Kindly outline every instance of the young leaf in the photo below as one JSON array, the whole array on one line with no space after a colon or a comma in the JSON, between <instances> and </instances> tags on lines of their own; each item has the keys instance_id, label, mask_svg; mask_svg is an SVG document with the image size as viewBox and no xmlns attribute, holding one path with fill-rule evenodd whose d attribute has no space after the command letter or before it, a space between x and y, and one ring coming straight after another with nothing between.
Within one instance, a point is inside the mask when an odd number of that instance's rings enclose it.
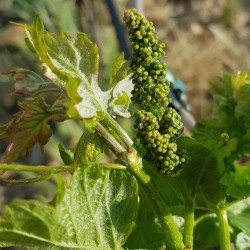
<instances>
[{"instance_id":1,"label":"young leaf","mask_svg":"<svg viewBox=\"0 0 250 250\"><path fill-rule=\"evenodd\" d=\"M132 73L130 67L130 63L124 59L124 53L121 53L116 59L113 64L112 69L112 71L110 77L110 84L113 88L112 89L112 95L109 104L109 110L108 108L109 114L110 114L114 116L126 117L130 117L130 112L129 114L128 110L132 95L131 93L134 87L134 86L132 82Z\"/></svg>"},{"instance_id":2,"label":"young leaf","mask_svg":"<svg viewBox=\"0 0 250 250\"><path fill-rule=\"evenodd\" d=\"M66 193L64 197L57 200L57 206L56 207L37 201L17 201L10 205L6 209L6 218L0 221L0 246L22 246L31 249L114 249L120 249L125 242L131 231L135 223L138 205L138 191L136 179L129 174L119 171L102 168L92 165L84 165L77 169L72 178L70 186L66 189Z\"/></svg>"},{"instance_id":3,"label":"young leaf","mask_svg":"<svg viewBox=\"0 0 250 250\"><path fill-rule=\"evenodd\" d=\"M246 72L231 75L227 74L220 78L217 83L212 83L212 92L214 100L213 118L210 118L197 124L193 131L193 137L212 149L216 139L224 132L228 133L230 139L222 150L225 154L225 158L227 158L227 162L232 162L239 159L250 152L249 141L250 135L250 121L249 116L250 108L250 95L249 74ZM231 164L227 167L231 169Z\"/></svg>"},{"instance_id":4,"label":"young leaf","mask_svg":"<svg viewBox=\"0 0 250 250\"><path fill-rule=\"evenodd\" d=\"M44 92L46 92L50 91L50 96L53 92L53 94L57 94L57 98L59 94L63 95L64 94L60 90L55 84L48 80L47 81L33 71L25 69L18 69L18 70L11 72L8 73L11 74L14 82L14 85L15 89L14 94L21 95L23 98L28 97L34 97L38 95L40 95Z\"/></svg>"},{"instance_id":5,"label":"young leaf","mask_svg":"<svg viewBox=\"0 0 250 250\"><path fill-rule=\"evenodd\" d=\"M126 117L126 118L130 117L130 112L129 114L128 110L131 100L131 93L133 89L133 85L131 79L131 75L129 75L120 81L113 87L112 92L112 96L109 103L109 109L108 107L109 114L113 115L114 116Z\"/></svg>"},{"instance_id":6,"label":"young leaf","mask_svg":"<svg viewBox=\"0 0 250 250\"><path fill-rule=\"evenodd\" d=\"M79 141L75 150L73 165L74 164L78 165L92 163L96 162L97 156L101 153L106 149L104 144L100 137L95 134L85 130Z\"/></svg>"},{"instance_id":7,"label":"young leaf","mask_svg":"<svg viewBox=\"0 0 250 250\"><path fill-rule=\"evenodd\" d=\"M67 150L60 144L59 143L58 147L61 158L62 159L64 164L67 165L71 165L73 162L74 157L74 153L72 151L68 150Z\"/></svg>"},{"instance_id":8,"label":"young leaf","mask_svg":"<svg viewBox=\"0 0 250 250\"><path fill-rule=\"evenodd\" d=\"M114 86L127 76L129 75L130 71L131 71L129 66L130 64L129 62L124 59L124 53L121 53L115 60L112 67L112 71L110 75L110 86Z\"/></svg>"},{"instance_id":9,"label":"young leaf","mask_svg":"<svg viewBox=\"0 0 250 250\"><path fill-rule=\"evenodd\" d=\"M38 96L38 97L27 99L19 104L22 110L14 115L13 119L9 123L5 131L5 137L10 137L10 143L5 153L5 162L10 163L17 159L20 154L23 155L31 151L33 145L37 142L40 144L41 148L46 144L48 140L51 135L51 131L50 126L46 123L51 119L53 120L62 119L62 115L57 113L49 110L49 106L45 103L43 98Z\"/></svg>"},{"instance_id":10,"label":"young leaf","mask_svg":"<svg viewBox=\"0 0 250 250\"><path fill-rule=\"evenodd\" d=\"M26 27L27 36L41 60L46 71L47 77L54 81L61 79L66 86L67 92L72 101L72 109L68 112L74 117L88 118L101 116L107 106L107 103L110 93L102 92L97 82L98 72L98 67L99 59L97 46L91 42L85 34L79 33L78 34L76 39L74 39L64 32L59 35L55 35L45 31L43 25L42 21L40 16L37 16L34 20L31 28Z\"/></svg>"},{"instance_id":11,"label":"young leaf","mask_svg":"<svg viewBox=\"0 0 250 250\"><path fill-rule=\"evenodd\" d=\"M90 127L95 125L98 121L102 119L107 111L109 104L113 98L111 95L111 90L105 92L101 90L98 84L98 66L99 60L98 49L96 45L90 41L86 35L82 33L78 33L76 39L71 37L66 33L64 32L59 35L52 34L44 30L43 24L40 16L37 16L34 20L33 24L31 28L25 27L27 34L30 43L40 58L46 71L46 76L56 83L59 81L63 81L66 86L67 93L71 100L68 112L70 116L77 118L85 119L85 122L90 121ZM123 68L124 63L119 62L116 67L118 68L113 75L116 79L120 79L119 72L123 76L126 71L118 69ZM121 106L121 101L117 103ZM127 105L127 99L124 104Z\"/></svg>"}]
</instances>

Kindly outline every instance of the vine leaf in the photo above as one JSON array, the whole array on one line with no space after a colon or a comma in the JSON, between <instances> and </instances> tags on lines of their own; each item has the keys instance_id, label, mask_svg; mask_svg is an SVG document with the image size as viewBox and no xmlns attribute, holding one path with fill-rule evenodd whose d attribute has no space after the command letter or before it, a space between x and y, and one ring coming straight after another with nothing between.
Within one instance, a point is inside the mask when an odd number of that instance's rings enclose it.
<instances>
[{"instance_id":1,"label":"vine leaf","mask_svg":"<svg viewBox=\"0 0 250 250\"><path fill-rule=\"evenodd\" d=\"M118 102L112 102L112 89L106 91L102 91L98 84L98 74L99 58L97 46L89 40L86 34L78 33L76 38L71 37L63 31L59 36L45 31L40 15L34 19L32 28L25 26L28 39L27 41L29 45L38 55L43 64L43 68L45 69L45 75L54 82L66 86L67 93L71 100L68 110L68 114L72 117L76 118L85 119L85 123L89 121L90 125L85 127L94 127L96 122L102 119L107 111L110 103L114 105ZM124 63L120 62L115 64L115 69L113 73L113 83L117 83L117 79L123 78L125 76ZM118 114L122 115L122 111ZM117 104L120 105L121 101ZM125 103L127 104L127 99Z\"/></svg>"},{"instance_id":2,"label":"vine leaf","mask_svg":"<svg viewBox=\"0 0 250 250\"><path fill-rule=\"evenodd\" d=\"M57 200L56 207L37 201L17 201L6 207L6 217L0 220L0 246L21 246L33 249L65 249L121 249L132 229L135 223L138 205L138 189L136 179L129 174L124 172L103 168L99 168L94 165L85 165L78 168L72 177L70 185L66 188L66 192L64 197ZM60 186L61 190L66 185L61 182Z\"/></svg>"},{"instance_id":3,"label":"vine leaf","mask_svg":"<svg viewBox=\"0 0 250 250\"><path fill-rule=\"evenodd\" d=\"M131 75L129 75L116 84L112 90L112 97L109 103L109 108L108 110L111 115L115 116L126 117L126 118L130 117L130 113L128 111L129 106L132 95L131 94L133 87L131 80Z\"/></svg>"},{"instance_id":4,"label":"vine leaf","mask_svg":"<svg viewBox=\"0 0 250 250\"><path fill-rule=\"evenodd\" d=\"M108 110L111 115L116 116L126 117L130 117L130 113L128 111L129 106L132 95L131 93L134 87L132 83L132 75L129 62L124 59L124 53L121 53L115 60L113 64L112 69L110 76L110 86L112 86L112 93L111 99L109 103L109 108Z\"/></svg>"},{"instance_id":5,"label":"vine leaf","mask_svg":"<svg viewBox=\"0 0 250 250\"><path fill-rule=\"evenodd\" d=\"M182 136L177 141L178 149L186 149L191 159L181 173L186 186L191 196L195 196L197 194L201 194L203 198L209 206L214 207L220 203L225 196L224 188L220 181L222 177L225 173L225 168L220 150L215 145L213 150L208 149L202 144L196 140L192 138Z\"/></svg>"},{"instance_id":6,"label":"vine leaf","mask_svg":"<svg viewBox=\"0 0 250 250\"><path fill-rule=\"evenodd\" d=\"M114 86L131 73L132 73L130 67L130 63L124 59L124 53L121 53L115 60L113 64L112 69L110 76L110 86Z\"/></svg>"},{"instance_id":7,"label":"vine leaf","mask_svg":"<svg viewBox=\"0 0 250 250\"><path fill-rule=\"evenodd\" d=\"M36 249L43 249L37 246L42 246L47 249L50 245L49 238L53 238L58 237L60 232L57 228L59 225L53 218L55 211L53 207L44 203L37 201L25 201L20 200L14 202L6 207L5 212L5 217L0 220L0 247L11 246L16 246L33 247Z\"/></svg>"},{"instance_id":8,"label":"vine leaf","mask_svg":"<svg viewBox=\"0 0 250 250\"><path fill-rule=\"evenodd\" d=\"M202 219L195 223L194 234L194 246L195 244L197 250L206 249L213 249L217 246L218 246L220 241L219 236L219 228L216 216L215 214L210 214Z\"/></svg>"},{"instance_id":9,"label":"vine leaf","mask_svg":"<svg viewBox=\"0 0 250 250\"><path fill-rule=\"evenodd\" d=\"M234 166L234 171L231 171L225 174L221 180L221 183L226 186L226 190L227 194L234 198L238 199L242 199L246 198L250 196L250 164L244 166L238 165L235 161Z\"/></svg>"},{"instance_id":10,"label":"vine leaf","mask_svg":"<svg viewBox=\"0 0 250 250\"><path fill-rule=\"evenodd\" d=\"M135 223L135 219L137 214L138 200L138 193L136 180L131 175L118 171L98 168L90 165L78 169L72 181L70 190L65 196L63 201L59 206L57 212L58 219L61 220L62 228L71 236L71 240L77 240L78 244L82 245L90 244L87 248L92 249L99 247L105 249L120 249L125 242Z\"/></svg>"},{"instance_id":11,"label":"vine leaf","mask_svg":"<svg viewBox=\"0 0 250 250\"><path fill-rule=\"evenodd\" d=\"M235 160L239 160L242 156L247 155L250 151L249 143L250 133L250 120L249 116L250 108L250 78L248 72L241 72L243 73L231 74L232 75L226 74L222 77L218 79L218 81L212 84L212 91L214 102L212 116L212 118L197 123L197 124L193 130L193 137L195 138L205 145L212 148L222 133L226 132L229 136L229 139L222 149L223 152L228 161L232 162ZM229 164L229 168L231 168L231 164Z\"/></svg>"},{"instance_id":12,"label":"vine leaf","mask_svg":"<svg viewBox=\"0 0 250 250\"><path fill-rule=\"evenodd\" d=\"M49 105L47 105L42 97L38 96L38 97L26 99L18 104L22 110L14 115L13 119L7 124L3 125L5 129L0 138L8 137L10 139L10 143L6 150L5 154L4 159L6 163L10 163L16 160L20 154L24 156L31 151L33 145L38 142L42 148L46 144L52 133L50 127L47 123L50 119L57 120L63 119L62 115L55 112L51 112L49 109Z\"/></svg>"},{"instance_id":13,"label":"vine leaf","mask_svg":"<svg viewBox=\"0 0 250 250\"><path fill-rule=\"evenodd\" d=\"M51 90L51 87L55 89L55 87L58 93L58 89L55 85L55 84L48 80L47 81L33 71L26 69L18 69L18 70L6 73L7 74L11 74L14 82L14 85L15 89L14 94L19 95L23 98L28 97L33 97L36 95L40 94L42 89L50 88Z\"/></svg>"},{"instance_id":14,"label":"vine leaf","mask_svg":"<svg viewBox=\"0 0 250 250\"><path fill-rule=\"evenodd\" d=\"M65 165L71 165L73 162L74 157L74 153L70 150L66 150L60 143L58 146L59 153L62 160Z\"/></svg>"}]
</instances>

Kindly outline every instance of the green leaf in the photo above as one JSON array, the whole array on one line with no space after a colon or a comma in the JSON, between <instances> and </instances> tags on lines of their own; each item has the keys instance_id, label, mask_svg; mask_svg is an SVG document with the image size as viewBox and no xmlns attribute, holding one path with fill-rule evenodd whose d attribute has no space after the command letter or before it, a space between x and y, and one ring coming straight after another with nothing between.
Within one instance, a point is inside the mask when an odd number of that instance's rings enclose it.
<instances>
[{"instance_id":1,"label":"green leaf","mask_svg":"<svg viewBox=\"0 0 250 250\"><path fill-rule=\"evenodd\" d=\"M74 174L64 197L59 199L56 207L37 201L17 201L6 207L6 218L0 221L0 246L22 246L31 249L115 249L120 249L133 229L136 219L138 204L138 189L136 179L129 174L121 171L112 170L104 168L99 168L94 165L86 165L77 169Z\"/></svg>"},{"instance_id":2,"label":"green leaf","mask_svg":"<svg viewBox=\"0 0 250 250\"><path fill-rule=\"evenodd\" d=\"M98 84L98 70L99 58L97 46L89 40L86 34L80 33L77 34L77 38L70 37L67 33L63 32L59 35L52 34L44 30L43 24L40 16L37 16L34 20L31 28L26 27L26 31L29 41L42 61L46 76L54 82L63 84L66 88L67 93L71 100L68 110L68 114L73 117L85 119L85 123L88 122L88 127L94 127L96 123L103 118L108 109L110 102L111 104L111 110L120 115L125 111L125 116L127 115L126 108L121 108L121 106L127 107L128 100L124 96L123 91L119 91L120 87L116 87L117 90L113 90L113 95L111 94L112 90L102 91ZM113 85L127 73L127 67L125 62L123 62L122 58L117 58L112 75ZM118 108L114 109L117 104ZM122 101L120 96L120 95L122 95Z\"/></svg>"},{"instance_id":3,"label":"green leaf","mask_svg":"<svg viewBox=\"0 0 250 250\"><path fill-rule=\"evenodd\" d=\"M194 232L194 249L198 250L213 249L217 246L218 246L220 241L219 236L219 229L217 219L215 214L210 214L212 215L207 216L195 223Z\"/></svg>"},{"instance_id":4,"label":"green leaf","mask_svg":"<svg viewBox=\"0 0 250 250\"><path fill-rule=\"evenodd\" d=\"M178 187L178 183L175 180L175 179L170 176L163 175L161 174L156 170L154 165L148 162L144 161L143 160L143 165L145 169L150 176L157 189L160 193L162 197L165 202L169 207L174 215L178 215L178 216L182 214L184 206L183 205L183 201L181 193Z\"/></svg>"},{"instance_id":5,"label":"green leaf","mask_svg":"<svg viewBox=\"0 0 250 250\"><path fill-rule=\"evenodd\" d=\"M98 117L100 120L107 106L108 100L111 92L103 92L100 88L97 82L98 74L98 67L99 59L97 46L90 41L86 35L82 33L78 33L76 40L64 32L59 35L52 34L45 31L42 22L41 17L37 16L33 22L32 28L26 28L27 36L44 65L47 77L56 82L59 79L63 81L66 86L67 92L71 100L71 108L68 113L75 117L79 118L80 117L85 118Z\"/></svg>"},{"instance_id":6,"label":"green leaf","mask_svg":"<svg viewBox=\"0 0 250 250\"><path fill-rule=\"evenodd\" d=\"M74 157L74 153L70 150L65 151L67 150L60 144L59 143L58 147L61 158L63 161L65 165L71 165L73 162Z\"/></svg>"},{"instance_id":7,"label":"green leaf","mask_svg":"<svg viewBox=\"0 0 250 250\"><path fill-rule=\"evenodd\" d=\"M67 190L67 182L65 178L60 174L58 174L57 179L57 193L52 203L56 205L56 207L59 203L60 204L64 197Z\"/></svg>"},{"instance_id":8,"label":"green leaf","mask_svg":"<svg viewBox=\"0 0 250 250\"><path fill-rule=\"evenodd\" d=\"M130 70L131 72L129 65L130 65L129 61L125 60L124 57L124 53L121 53L115 60L113 64L112 69L110 76L110 85L113 86L114 86L130 74Z\"/></svg>"},{"instance_id":9,"label":"green leaf","mask_svg":"<svg viewBox=\"0 0 250 250\"><path fill-rule=\"evenodd\" d=\"M220 137L220 136L225 130L218 120L219 119L208 119L197 123L192 132L192 134L193 138L197 140L205 146L209 148L212 148L218 141Z\"/></svg>"},{"instance_id":10,"label":"green leaf","mask_svg":"<svg viewBox=\"0 0 250 250\"><path fill-rule=\"evenodd\" d=\"M67 232L72 233L71 239L76 238L79 245L86 245L86 242L89 242L89 248L93 249L99 247L105 249L120 249L125 242L131 231L134 225L137 212L138 201L137 190L137 183L133 177L120 171L104 169L99 169L93 166L85 166L77 170L72 181L70 192L65 197L63 201L58 208L58 217L62 222L62 226ZM72 224L68 221L72 219Z\"/></svg>"},{"instance_id":11,"label":"green leaf","mask_svg":"<svg viewBox=\"0 0 250 250\"><path fill-rule=\"evenodd\" d=\"M242 165L238 165L235 161L234 166L234 171L231 171L225 174L221 180L221 183L226 186L226 193L231 196L237 199L242 199L246 198L250 196L250 164L244 166Z\"/></svg>"},{"instance_id":12,"label":"green leaf","mask_svg":"<svg viewBox=\"0 0 250 250\"><path fill-rule=\"evenodd\" d=\"M178 149L185 149L190 159L186 167L182 170L181 174L191 197L195 197L199 193L206 201L208 205L212 207L216 206L225 198L225 194L222 185L220 181L225 172L224 164L220 150L219 146L214 146L213 151L207 148L196 140L189 137L180 137L177 141Z\"/></svg>"},{"instance_id":13,"label":"green leaf","mask_svg":"<svg viewBox=\"0 0 250 250\"><path fill-rule=\"evenodd\" d=\"M237 236L236 241L236 249L239 250L249 250L250 248L250 236L247 235L243 233L239 233Z\"/></svg>"},{"instance_id":14,"label":"green leaf","mask_svg":"<svg viewBox=\"0 0 250 250\"><path fill-rule=\"evenodd\" d=\"M110 101L108 110L109 114L113 115L114 116L126 117L126 118L130 117L130 113L128 111L129 106L131 101L131 97L132 97L131 93L133 89L133 83L132 85L131 75L128 75L114 86L112 90L112 96Z\"/></svg>"},{"instance_id":15,"label":"green leaf","mask_svg":"<svg viewBox=\"0 0 250 250\"><path fill-rule=\"evenodd\" d=\"M10 139L10 143L6 151L4 160L8 163L12 162L17 159L20 154L25 155L31 151L33 145L38 142L42 148L48 141L52 133L50 127L47 123L49 120L58 118L58 114L53 113L49 110L49 106L44 101L42 97L38 97L34 98L31 98L19 103L20 108L21 107L22 111L15 114L13 118L9 123L5 131L6 135Z\"/></svg>"},{"instance_id":16,"label":"green leaf","mask_svg":"<svg viewBox=\"0 0 250 250\"><path fill-rule=\"evenodd\" d=\"M149 198L145 194L141 188L140 190L140 201L138 214L135 228L129 237L125 244L125 248L130 249L164 249L165 244L164 241L165 240L160 224L159 224L151 206Z\"/></svg>"},{"instance_id":17,"label":"green leaf","mask_svg":"<svg viewBox=\"0 0 250 250\"><path fill-rule=\"evenodd\" d=\"M57 238L59 236L60 230L59 224L54 220L55 211L53 207L38 201L17 201L6 207L6 219L0 220L0 247L11 246L20 246L29 247L33 249L40 249L44 248L49 249L50 245L50 239Z\"/></svg>"}]
</instances>

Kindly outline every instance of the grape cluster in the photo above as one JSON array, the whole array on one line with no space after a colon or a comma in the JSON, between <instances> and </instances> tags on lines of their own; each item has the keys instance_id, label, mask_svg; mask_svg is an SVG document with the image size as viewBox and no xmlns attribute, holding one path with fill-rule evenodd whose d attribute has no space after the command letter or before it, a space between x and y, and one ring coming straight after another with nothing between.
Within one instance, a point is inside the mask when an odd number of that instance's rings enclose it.
<instances>
[{"instance_id":1,"label":"grape cluster","mask_svg":"<svg viewBox=\"0 0 250 250\"><path fill-rule=\"evenodd\" d=\"M129 36L133 54L130 66L133 72L133 79L134 89L132 92L132 101L138 104L141 109L134 114L135 118L135 123L134 125L137 130L137 136L143 146L146 150L145 158L154 162L158 169L164 173L176 172L185 161L185 154L177 150L176 138L181 134L182 128L180 117L174 109L167 107L171 100L167 96L170 90L170 85L166 78L166 64L159 62L159 59L164 56L164 44L159 44L158 39L155 34L155 30L152 22L148 22L141 14L134 9L132 9L125 12L124 19L129 31Z\"/></svg>"},{"instance_id":2,"label":"grape cluster","mask_svg":"<svg viewBox=\"0 0 250 250\"><path fill-rule=\"evenodd\" d=\"M154 34L155 30L152 22L148 22L141 14L134 9L132 9L125 12L124 19L129 31L130 41L133 51L133 55L130 67L134 73L133 81L134 89L132 92L132 101L133 101L141 105L143 109L153 112L156 116L160 116L164 113L165 107L169 104L170 100L167 96L170 90L169 83L166 79L166 65L159 62L159 59L164 56L164 44L159 44L156 35Z\"/></svg>"}]
</instances>

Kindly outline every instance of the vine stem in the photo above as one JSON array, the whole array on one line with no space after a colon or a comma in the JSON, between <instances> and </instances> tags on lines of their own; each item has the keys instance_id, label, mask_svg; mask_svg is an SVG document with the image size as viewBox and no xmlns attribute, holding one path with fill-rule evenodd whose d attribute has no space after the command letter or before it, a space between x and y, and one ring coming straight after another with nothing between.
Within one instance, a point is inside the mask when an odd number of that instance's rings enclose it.
<instances>
[{"instance_id":1,"label":"vine stem","mask_svg":"<svg viewBox=\"0 0 250 250\"><path fill-rule=\"evenodd\" d=\"M59 166L55 167L41 166L20 165L12 164L0 164L0 170L9 171L14 171L33 172L37 172L42 173L40 172L54 173L52 174L63 172L74 172L75 168L76 167L70 166Z\"/></svg>"},{"instance_id":2,"label":"vine stem","mask_svg":"<svg viewBox=\"0 0 250 250\"><path fill-rule=\"evenodd\" d=\"M187 188L185 183L183 180L182 176L180 176L176 178L176 181L178 185L181 192L182 196L184 200L185 207L184 214L184 239L185 249L192 249L193 247L193 240L194 222L195 202L193 198L191 197L190 193Z\"/></svg>"},{"instance_id":3,"label":"vine stem","mask_svg":"<svg viewBox=\"0 0 250 250\"><path fill-rule=\"evenodd\" d=\"M142 159L137 153L135 149L131 149L127 151L116 139L115 137L118 131L116 131L114 136L109 134L114 130L107 131L100 123L97 123L95 129L98 135L102 137L104 141L115 154L118 157L131 173L138 181L145 192L147 196L150 200L155 213L158 218L164 232L165 237L168 250L180 250L184 249L184 245L182 241L181 235L175 223L172 215L169 209L163 200L160 194L154 185L149 175L144 172L142 164ZM115 126L117 130L119 129L119 123Z\"/></svg>"},{"instance_id":4,"label":"vine stem","mask_svg":"<svg viewBox=\"0 0 250 250\"><path fill-rule=\"evenodd\" d=\"M185 208L184 221L185 221L184 228L184 243L186 247L185 249L192 249L193 247L193 240L194 222L194 204L193 200L189 200L188 203L186 200L185 204Z\"/></svg>"},{"instance_id":5,"label":"vine stem","mask_svg":"<svg viewBox=\"0 0 250 250\"><path fill-rule=\"evenodd\" d=\"M217 210L216 208L216 213L218 220L219 224L220 240L220 250L230 250L230 246L231 242L230 237L229 226L227 217L227 213L225 209L218 208Z\"/></svg>"},{"instance_id":6,"label":"vine stem","mask_svg":"<svg viewBox=\"0 0 250 250\"><path fill-rule=\"evenodd\" d=\"M168 207L164 202L161 196L155 187L152 181L151 181L147 184L142 186L148 198L150 199L153 206L154 211L158 218L163 230L166 241L167 247L167 249L172 250L180 250L184 249L184 245L182 241L181 235L175 223L172 215Z\"/></svg>"}]
</instances>

